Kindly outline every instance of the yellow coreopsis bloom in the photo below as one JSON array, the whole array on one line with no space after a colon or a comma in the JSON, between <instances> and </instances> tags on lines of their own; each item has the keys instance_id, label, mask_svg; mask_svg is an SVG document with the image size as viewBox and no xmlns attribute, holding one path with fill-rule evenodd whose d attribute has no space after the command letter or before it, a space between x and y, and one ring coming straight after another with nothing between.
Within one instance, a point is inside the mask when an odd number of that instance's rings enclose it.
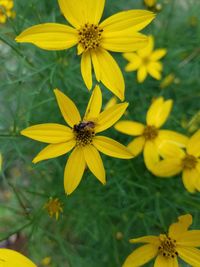
<instances>
[{"instance_id":1,"label":"yellow coreopsis bloom","mask_svg":"<svg viewBox=\"0 0 200 267\"><path fill-rule=\"evenodd\" d=\"M172 105L173 104L172 100L164 100L163 97L159 97L152 103L147 112L146 119L146 125L139 122L126 120L118 122L115 126L115 129L123 133L133 136L137 136L128 146L129 150L136 156L143 151L144 156L144 160L147 168L151 171L154 166L159 160L159 154L167 153L166 148L163 150L162 142L174 143L181 147L185 146L188 140L188 138L181 134L168 130L160 130L160 127L164 124L168 117L171 111Z\"/></svg>"},{"instance_id":2,"label":"yellow coreopsis bloom","mask_svg":"<svg viewBox=\"0 0 200 267\"><path fill-rule=\"evenodd\" d=\"M182 177L183 183L185 187L189 192L194 193L196 190L200 192L200 130L198 130L189 140L185 150L184 150L177 146L172 144L163 144L163 149L167 148L167 153L165 153L164 160L162 160L155 165L152 171L155 175L163 177L169 177L177 174L182 172Z\"/></svg>"},{"instance_id":3,"label":"yellow coreopsis bloom","mask_svg":"<svg viewBox=\"0 0 200 267\"><path fill-rule=\"evenodd\" d=\"M5 23L8 17L12 17L14 16L14 12L12 11L14 4L13 0L0 0L0 23L3 23L1 24Z\"/></svg>"},{"instance_id":4,"label":"yellow coreopsis bloom","mask_svg":"<svg viewBox=\"0 0 200 267\"><path fill-rule=\"evenodd\" d=\"M23 255L13 250L8 249L0 248L0 266L5 267L36 267L36 265L26 257Z\"/></svg>"},{"instance_id":5,"label":"yellow coreopsis bloom","mask_svg":"<svg viewBox=\"0 0 200 267\"><path fill-rule=\"evenodd\" d=\"M135 53L125 53L123 54L124 58L128 60L129 62L125 68L126 71L129 72L137 70L137 79L139 83L142 83L146 78L148 74L152 76L154 78L158 80L162 79L161 78L161 74L163 67L162 63L159 60L163 57L164 57L168 50L164 49L159 49L153 50L154 48L154 40L153 36L149 36L149 40L147 46L142 49L137 50Z\"/></svg>"},{"instance_id":6,"label":"yellow coreopsis bloom","mask_svg":"<svg viewBox=\"0 0 200 267\"><path fill-rule=\"evenodd\" d=\"M55 217L57 221L61 212L62 214L63 212L63 203L57 198L52 198L52 197L47 201L49 202L45 203L44 207L47 211L50 217L56 216Z\"/></svg>"},{"instance_id":7,"label":"yellow coreopsis bloom","mask_svg":"<svg viewBox=\"0 0 200 267\"><path fill-rule=\"evenodd\" d=\"M57 89L54 90L60 110L65 120L70 127L63 125L52 123L42 124L29 127L22 131L21 134L28 137L41 142L50 143L47 147L42 150L33 160L34 163L47 159L56 157L66 153L73 149L73 151L69 157L65 168L64 177L64 187L67 194L71 194L79 184L83 175L86 165L102 184L105 184L105 172L102 160L98 151L98 150L107 155L118 158L129 159L133 157L132 153L124 146L110 138L103 136L97 136L96 134L105 130L112 126L123 114L128 106L128 103L123 103L117 104L106 110L100 113L102 104L102 96L100 88L97 85L92 94L87 107L85 115L82 120L77 108L70 98L69 98Z\"/></svg>"},{"instance_id":8,"label":"yellow coreopsis bloom","mask_svg":"<svg viewBox=\"0 0 200 267\"><path fill-rule=\"evenodd\" d=\"M144 0L144 4L148 7L151 8L155 6L157 1L158 0Z\"/></svg>"},{"instance_id":9,"label":"yellow coreopsis bloom","mask_svg":"<svg viewBox=\"0 0 200 267\"><path fill-rule=\"evenodd\" d=\"M170 226L167 234L161 234L158 236L146 236L130 240L131 243L146 243L146 244L132 252L128 257L122 267L136 267L141 266L148 262L152 259L156 257L154 267L179 267L178 259L179 258L192 266L199 267L200 265L200 250L195 247L200 247L200 230L187 230L192 223L192 216L189 214L178 217L178 222L174 223Z\"/></svg>"},{"instance_id":10,"label":"yellow coreopsis bloom","mask_svg":"<svg viewBox=\"0 0 200 267\"><path fill-rule=\"evenodd\" d=\"M174 82L176 78L174 74L172 73L171 73L165 77L161 82L159 87L162 89L164 89L169 86L173 83L174 83Z\"/></svg>"},{"instance_id":11,"label":"yellow coreopsis bloom","mask_svg":"<svg viewBox=\"0 0 200 267\"><path fill-rule=\"evenodd\" d=\"M122 100L124 99L124 88L125 88L123 76L115 60L108 51L121 52L125 52L134 51L145 46L147 42L147 38L138 32L151 22L154 17L154 13L143 10L131 10L118 13L108 18L100 23L105 4L105 0L58 0L61 11L67 20L73 27L56 23L47 23L34 26L29 28L16 37L16 42L25 42L34 44L39 47L48 50L61 50L68 49L76 45L78 50L78 55L82 55L81 60L81 74L88 89L92 89L92 65L97 80L102 82L106 87Z\"/></svg>"},{"instance_id":12,"label":"yellow coreopsis bloom","mask_svg":"<svg viewBox=\"0 0 200 267\"><path fill-rule=\"evenodd\" d=\"M41 264L43 266L49 266L51 264L52 260L52 258L50 257L44 257L46 258L42 259Z\"/></svg>"}]
</instances>

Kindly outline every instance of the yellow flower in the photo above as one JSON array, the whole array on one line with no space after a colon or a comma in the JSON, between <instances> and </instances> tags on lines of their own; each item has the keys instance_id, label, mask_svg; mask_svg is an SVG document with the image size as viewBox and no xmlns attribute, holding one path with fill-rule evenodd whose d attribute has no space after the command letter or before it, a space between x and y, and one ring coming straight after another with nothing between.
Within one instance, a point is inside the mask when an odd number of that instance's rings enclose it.
<instances>
[{"instance_id":1,"label":"yellow flower","mask_svg":"<svg viewBox=\"0 0 200 267\"><path fill-rule=\"evenodd\" d=\"M198 130L189 140L185 149L184 150L177 146L172 144L163 144L163 150L167 150L164 156L164 160L162 160L155 165L152 171L155 175L163 177L169 177L177 174L182 172L182 177L183 183L185 187L189 192L193 193L197 190L200 191L200 130Z\"/></svg>"},{"instance_id":2,"label":"yellow flower","mask_svg":"<svg viewBox=\"0 0 200 267\"><path fill-rule=\"evenodd\" d=\"M133 53L125 53L123 54L124 58L128 60L129 62L125 68L126 71L129 72L137 70L137 79L139 83L142 83L146 78L148 74L152 76L154 78L158 80L162 79L161 78L161 74L163 67L162 63L159 60L163 57L164 57L168 50L164 49L157 49L153 51L154 47L154 40L153 36L149 36L149 40L147 45L145 48L137 50L137 52Z\"/></svg>"},{"instance_id":3,"label":"yellow flower","mask_svg":"<svg viewBox=\"0 0 200 267\"><path fill-rule=\"evenodd\" d=\"M160 84L159 88L160 87L162 89L163 89L169 86L173 83L174 83L176 77L175 76L173 73L171 73L165 77Z\"/></svg>"},{"instance_id":4,"label":"yellow flower","mask_svg":"<svg viewBox=\"0 0 200 267\"><path fill-rule=\"evenodd\" d=\"M11 17L13 16L13 12L12 9L14 5L14 4L13 0L0 0L0 23L2 23L2 24L6 22L7 18L7 17Z\"/></svg>"},{"instance_id":5,"label":"yellow flower","mask_svg":"<svg viewBox=\"0 0 200 267\"><path fill-rule=\"evenodd\" d=\"M144 0L144 4L148 7L151 8L155 6L157 1L158 0Z\"/></svg>"},{"instance_id":6,"label":"yellow flower","mask_svg":"<svg viewBox=\"0 0 200 267\"><path fill-rule=\"evenodd\" d=\"M31 261L23 255L13 250L0 248L0 266L5 267L36 267L36 265Z\"/></svg>"},{"instance_id":7,"label":"yellow flower","mask_svg":"<svg viewBox=\"0 0 200 267\"><path fill-rule=\"evenodd\" d=\"M142 125L144 124L134 121L120 121L115 125L115 129L123 133L133 136L137 136L127 147L131 150L135 157L143 151L144 155L144 160L147 168L151 171L154 166L159 160L159 154L163 155L163 154L167 153L166 148L163 152L163 145L162 147L163 142L176 143L178 146L183 147L187 144L188 138L181 134L168 130L161 130L159 129L165 122L170 114L173 102L170 100L165 101L162 96L154 100L149 108L146 117L146 121L147 125Z\"/></svg>"},{"instance_id":8,"label":"yellow flower","mask_svg":"<svg viewBox=\"0 0 200 267\"><path fill-rule=\"evenodd\" d=\"M44 266L49 266L52 260L51 257L46 257L41 261L41 265Z\"/></svg>"},{"instance_id":9,"label":"yellow flower","mask_svg":"<svg viewBox=\"0 0 200 267\"><path fill-rule=\"evenodd\" d=\"M129 255L122 267L137 267L143 265L155 257L156 257L154 267L178 267L178 257L184 261L192 266L200 267L200 250L195 247L200 247L200 230L188 230L188 228L192 223L192 217L189 213L178 217L178 222L172 224L169 228L168 234L161 234L158 236L146 236L130 240L131 243L146 243L142 247L138 248Z\"/></svg>"},{"instance_id":10,"label":"yellow flower","mask_svg":"<svg viewBox=\"0 0 200 267\"><path fill-rule=\"evenodd\" d=\"M57 221L61 212L62 214L63 212L63 203L57 198L52 198L52 197L47 201L49 202L45 203L44 207L47 211L50 217L51 217L55 216Z\"/></svg>"},{"instance_id":11,"label":"yellow flower","mask_svg":"<svg viewBox=\"0 0 200 267\"><path fill-rule=\"evenodd\" d=\"M86 165L102 184L105 184L105 172L102 160L98 151L98 150L109 156L120 158L129 159L133 157L132 153L124 146L110 138L103 136L97 136L96 134L105 130L112 126L123 114L128 106L128 103L123 103L117 104L106 110L100 113L102 102L102 96L100 88L96 86L92 94L87 107L85 115L82 120L77 108L70 98L69 98L57 89L54 90L60 110L65 120L70 127L63 125L52 123L42 124L29 127L22 131L21 134L28 137L41 142L50 143L47 147L42 150L33 160L34 163L47 159L56 157L64 154L75 148L69 157L65 168L64 177L64 187L67 194L71 194L79 184L83 175Z\"/></svg>"},{"instance_id":12,"label":"yellow flower","mask_svg":"<svg viewBox=\"0 0 200 267\"><path fill-rule=\"evenodd\" d=\"M194 132L200 128L200 110L196 113L195 113L193 117L188 121L184 118L182 119L181 126L186 129L188 129L186 130L190 133L193 133Z\"/></svg>"},{"instance_id":13,"label":"yellow flower","mask_svg":"<svg viewBox=\"0 0 200 267\"><path fill-rule=\"evenodd\" d=\"M123 76L119 67L114 59L107 50L115 52L127 52L134 51L145 46L147 42L147 37L138 32L150 23L154 17L154 13L143 10L132 10L120 12L108 18L100 23L105 4L105 0L76 0L75 2L71 0L58 0L61 11L67 20L73 27L56 23L47 23L34 26L29 28L21 33L16 39L17 42L22 42L31 43L43 49L50 50L61 50L68 49L76 45L78 50L78 55L82 55L81 60L81 74L88 89L92 89L92 64L97 81L101 82L111 91L122 100L124 99L124 88L125 88Z\"/></svg>"}]
</instances>

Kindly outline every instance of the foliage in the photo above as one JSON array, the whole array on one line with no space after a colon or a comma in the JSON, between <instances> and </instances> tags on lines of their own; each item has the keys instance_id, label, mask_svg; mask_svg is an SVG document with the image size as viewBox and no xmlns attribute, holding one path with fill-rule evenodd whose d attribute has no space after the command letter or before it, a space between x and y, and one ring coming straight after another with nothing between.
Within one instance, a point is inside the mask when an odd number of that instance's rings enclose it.
<instances>
[{"instance_id":1,"label":"foliage","mask_svg":"<svg viewBox=\"0 0 200 267\"><path fill-rule=\"evenodd\" d=\"M200 214L199 193L193 194L188 193L182 184L180 175L172 178L163 179L153 176L145 167L142 156L134 159L125 160L103 157L107 176L107 183L104 187L96 180L92 174L88 171L75 193L66 198L63 186L63 171L66 160L66 156L42 162L35 165L31 163L32 159L44 146L20 136L19 132L27 126L47 122L64 123L57 106L53 92L53 88L58 88L69 95L81 109L82 115L87 104L90 94L86 89L81 77L79 65L81 59L76 56L75 49L59 52L42 50L28 44L18 44L13 40L22 30L30 26L43 22L55 21L65 23L64 19L61 15L56 1L45 1L33 0L29 1L15 0L16 19L8 19L7 25L1 25L0 32L0 148L3 158L3 163L0 182L0 239L5 241L11 234L18 233L26 237L26 241L23 248L38 265L46 256L52 256L52 261L49 266L56 267L80 267L84 266L93 267L112 267L121 266L125 258L132 250L134 246L128 243L129 238L151 234L157 234L167 231L168 227L179 215L189 213L193 215L195 229L200 228L199 219ZM154 21L144 32L151 34L155 37L155 46L166 48L168 52L163 61L164 67L163 78L172 72L176 78L167 88L160 89L160 83L149 76L144 83L138 85L135 73L124 73L126 85L126 93L125 98L129 103L129 107L124 119L145 122L146 111L152 99L159 96L175 100L173 110L164 128L191 135L182 125L182 121L188 121L199 111L200 87L199 81L200 59L199 54L200 30L199 15L200 1L167 0L162 2L162 9ZM135 8L145 8L141 1L110 1L106 3L104 17L118 11ZM43 206L50 197L59 198L63 204L64 213L60 217L58 221L49 217ZM131 141L131 137L123 135L113 129L108 131L107 135L126 145ZM104 106L113 95L101 85L104 98ZM127 63L119 53L114 56L123 70Z\"/></svg>"}]
</instances>

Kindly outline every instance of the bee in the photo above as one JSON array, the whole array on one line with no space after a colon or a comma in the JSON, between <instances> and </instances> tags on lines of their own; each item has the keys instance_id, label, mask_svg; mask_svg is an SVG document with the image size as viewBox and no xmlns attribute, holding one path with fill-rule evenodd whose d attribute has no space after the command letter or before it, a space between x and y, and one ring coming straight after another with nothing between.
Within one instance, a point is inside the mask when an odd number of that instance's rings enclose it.
<instances>
[{"instance_id":1,"label":"bee","mask_svg":"<svg viewBox=\"0 0 200 267\"><path fill-rule=\"evenodd\" d=\"M83 132L85 131L94 129L95 125L94 122L90 121L85 122L83 121L76 125L74 125L74 131L78 133Z\"/></svg>"}]
</instances>

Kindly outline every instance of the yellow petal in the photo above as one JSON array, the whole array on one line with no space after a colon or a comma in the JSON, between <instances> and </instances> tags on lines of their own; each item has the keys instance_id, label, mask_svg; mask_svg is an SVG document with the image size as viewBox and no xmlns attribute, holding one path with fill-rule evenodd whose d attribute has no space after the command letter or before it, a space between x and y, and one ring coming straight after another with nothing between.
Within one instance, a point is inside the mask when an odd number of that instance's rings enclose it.
<instances>
[{"instance_id":1,"label":"yellow petal","mask_svg":"<svg viewBox=\"0 0 200 267\"><path fill-rule=\"evenodd\" d=\"M55 144L51 144L46 147L33 159L33 163L36 163L40 161L48 159L57 157L67 153L68 152L75 146L76 142L73 138L72 140L69 141L64 143Z\"/></svg>"},{"instance_id":2,"label":"yellow petal","mask_svg":"<svg viewBox=\"0 0 200 267\"><path fill-rule=\"evenodd\" d=\"M163 255L158 255L156 258L154 265L154 267L179 267L177 259L177 257L173 258L168 258L161 256Z\"/></svg>"},{"instance_id":3,"label":"yellow petal","mask_svg":"<svg viewBox=\"0 0 200 267\"><path fill-rule=\"evenodd\" d=\"M176 240L178 240L182 235L183 234L187 231L189 227L192 223L192 216L190 214L186 214L178 217L178 222L174 223L170 225L168 234L169 236L170 237Z\"/></svg>"},{"instance_id":4,"label":"yellow petal","mask_svg":"<svg viewBox=\"0 0 200 267\"><path fill-rule=\"evenodd\" d=\"M174 131L168 130L159 130L159 140L157 140L161 143L164 142L172 144L182 148L185 148L187 146L189 139L188 137L184 135Z\"/></svg>"},{"instance_id":5,"label":"yellow petal","mask_svg":"<svg viewBox=\"0 0 200 267\"><path fill-rule=\"evenodd\" d=\"M91 61L90 52L84 52L81 57L81 72L82 76L87 88L90 90L91 90L92 86L92 66Z\"/></svg>"},{"instance_id":6,"label":"yellow petal","mask_svg":"<svg viewBox=\"0 0 200 267\"><path fill-rule=\"evenodd\" d=\"M149 65L148 63L147 69L148 73L154 78L158 80L162 79L161 78L161 70L158 70L158 68L159 64L158 66L156 63L150 63ZM162 67L159 67L159 69L160 68Z\"/></svg>"},{"instance_id":7,"label":"yellow petal","mask_svg":"<svg viewBox=\"0 0 200 267\"><path fill-rule=\"evenodd\" d=\"M145 142L145 138L142 136L140 137L138 137L134 139L134 140L129 143L128 148L133 154L135 156L139 155L142 151L144 147Z\"/></svg>"},{"instance_id":8,"label":"yellow petal","mask_svg":"<svg viewBox=\"0 0 200 267\"><path fill-rule=\"evenodd\" d=\"M14 39L18 42L23 43L23 42L27 43L31 43L43 49L48 50L62 50L67 49L77 44L78 42L78 35L75 29L74 29L69 26L56 23L47 23L43 24L40 24L29 28L24 31L18 36Z\"/></svg>"},{"instance_id":9,"label":"yellow petal","mask_svg":"<svg viewBox=\"0 0 200 267\"><path fill-rule=\"evenodd\" d=\"M200 247L200 230L189 230L191 231L187 231L183 233L182 233L178 241L177 240L177 244L178 246L193 247Z\"/></svg>"},{"instance_id":10,"label":"yellow petal","mask_svg":"<svg viewBox=\"0 0 200 267\"><path fill-rule=\"evenodd\" d=\"M79 0L74 1L66 0L58 0L58 1L61 11L69 23L76 28L78 28L83 25L86 21L86 14L85 1Z\"/></svg>"},{"instance_id":11,"label":"yellow petal","mask_svg":"<svg viewBox=\"0 0 200 267\"><path fill-rule=\"evenodd\" d=\"M89 23L98 24L100 20L101 19L105 4L105 0L95 0L97 1L91 0L86 0L85 3L86 3L87 13L87 20Z\"/></svg>"},{"instance_id":12,"label":"yellow petal","mask_svg":"<svg viewBox=\"0 0 200 267\"><path fill-rule=\"evenodd\" d=\"M124 92L125 88L124 79L121 71L118 65L114 59L106 50L100 48L95 51L96 55L96 61L92 61L94 65L95 75L97 72L100 77L100 81L114 94L122 101L124 100ZM99 73L100 70L100 75Z\"/></svg>"},{"instance_id":13,"label":"yellow petal","mask_svg":"<svg viewBox=\"0 0 200 267\"><path fill-rule=\"evenodd\" d=\"M105 0L99 0L95 1L91 0L76 0L76 2L74 2L67 0L58 0L61 10L65 17L74 27L78 28L78 27L84 25L82 24L89 23L98 24L103 12L104 7L105 3Z\"/></svg>"},{"instance_id":14,"label":"yellow petal","mask_svg":"<svg viewBox=\"0 0 200 267\"><path fill-rule=\"evenodd\" d=\"M97 81L100 82L101 74L101 66L99 64L98 58L96 52L93 50L91 50L90 53L92 61L93 67L94 65L94 70Z\"/></svg>"},{"instance_id":15,"label":"yellow petal","mask_svg":"<svg viewBox=\"0 0 200 267\"><path fill-rule=\"evenodd\" d=\"M83 48L82 44L78 43L77 48L77 55L81 55L84 51L84 46Z\"/></svg>"},{"instance_id":16,"label":"yellow petal","mask_svg":"<svg viewBox=\"0 0 200 267\"><path fill-rule=\"evenodd\" d=\"M114 127L115 127L115 129L119 131L128 135L137 136L142 134L144 130L144 125L138 122L132 121L121 121L117 123L116 123Z\"/></svg>"},{"instance_id":17,"label":"yellow petal","mask_svg":"<svg viewBox=\"0 0 200 267\"><path fill-rule=\"evenodd\" d=\"M150 60L155 61L159 60L160 59L166 55L167 51L166 49L156 49L158 50L154 50L151 55L150 58Z\"/></svg>"},{"instance_id":18,"label":"yellow petal","mask_svg":"<svg viewBox=\"0 0 200 267\"><path fill-rule=\"evenodd\" d=\"M148 36L147 44L143 49L139 49L137 52L139 56L143 58L149 56L151 53L154 47L154 40L153 36Z\"/></svg>"},{"instance_id":19,"label":"yellow petal","mask_svg":"<svg viewBox=\"0 0 200 267\"><path fill-rule=\"evenodd\" d=\"M163 70L163 64L161 62L157 61L158 62L151 62L146 66L151 67L156 70L160 72L161 71Z\"/></svg>"},{"instance_id":20,"label":"yellow petal","mask_svg":"<svg viewBox=\"0 0 200 267\"><path fill-rule=\"evenodd\" d=\"M123 11L113 15L108 18L101 23L100 26L106 32L111 32L122 31L128 29L135 31L138 31L142 29L146 26L154 19L155 15L151 12L143 10L130 10L126 11Z\"/></svg>"},{"instance_id":21,"label":"yellow petal","mask_svg":"<svg viewBox=\"0 0 200 267\"><path fill-rule=\"evenodd\" d=\"M158 251L157 247L152 245L153 244L148 244L138 248L131 253L127 258L122 266L123 267L136 267L144 265L146 263L152 259L157 255Z\"/></svg>"},{"instance_id":22,"label":"yellow petal","mask_svg":"<svg viewBox=\"0 0 200 267\"><path fill-rule=\"evenodd\" d=\"M109 101L105 104L104 109L105 110L106 110L115 105L115 103L116 105L118 101L116 97L114 96L115 97L111 97Z\"/></svg>"},{"instance_id":23,"label":"yellow petal","mask_svg":"<svg viewBox=\"0 0 200 267\"><path fill-rule=\"evenodd\" d=\"M177 158L169 158L164 160L163 160L154 165L152 169L153 174L157 176L164 177L170 177L176 175L182 171L182 163L181 159Z\"/></svg>"},{"instance_id":24,"label":"yellow petal","mask_svg":"<svg viewBox=\"0 0 200 267\"><path fill-rule=\"evenodd\" d=\"M65 191L68 195L72 193L78 186L82 178L86 165L82 148L78 147L76 147L71 154L68 159L67 163L65 167L64 176L64 185Z\"/></svg>"},{"instance_id":25,"label":"yellow petal","mask_svg":"<svg viewBox=\"0 0 200 267\"><path fill-rule=\"evenodd\" d=\"M159 238L156 236L144 236L142 237L137 238L133 239L130 239L129 242L132 243L149 243L157 245L160 243Z\"/></svg>"},{"instance_id":26,"label":"yellow petal","mask_svg":"<svg viewBox=\"0 0 200 267\"><path fill-rule=\"evenodd\" d=\"M158 148L159 153L162 157L167 159L168 158L183 159L185 156L185 151L172 142L166 140L166 141L164 140L160 142L159 138L156 138L156 144Z\"/></svg>"},{"instance_id":27,"label":"yellow petal","mask_svg":"<svg viewBox=\"0 0 200 267\"><path fill-rule=\"evenodd\" d=\"M131 62L133 62L137 61L141 62L141 60L139 56L138 57L137 53L131 52L129 53L123 53L123 57L127 60Z\"/></svg>"},{"instance_id":28,"label":"yellow petal","mask_svg":"<svg viewBox=\"0 0 200 267\"><path fill-rule=\"evenodd\" d=\"M110 138L102 136L95 136L93 140L93 144L98 150L107 155L113 157L117 158L128 159L133 158L133 156L131 152L124 146L116 141Z\"/></svg>"},{"instance_id":29,"label":"yellow petal","mask_svg":"<svg viewBox=\"0 0 200 267\"><path fill-rule=\"evenodd\" d=\"M141 65L141 60L138 56L138 58L134 58L136 59L132 61L125 66L125 71L129 72L137 70Z\"/></svg>"},{"instance_id":30,"label":"yellow petal","mask_svg":"<svg viewBox=\"0 0 200 267\"><path fill-rule=\"evenodd\" d=\"M0 260L1 264L0 265L3 267L36 267L36 265L26 257L23 255L13 250L1 248L0 251Z\"/></svg>"},{"instance_id":31,"label":"yellow petal","mask_svg":"<svg viewBox=\"0 0 200 267\"><path fill-rule=\"evenodd\" d=\"M179 255L179 257L187 263L191 265L192 266L199 267L200 265L200 250L196 248L188 247L177 247L177 251Z\"/></svg>"},{"instance_id":32,"label":"yellow petal","mask_svg":"<svg viewBox=\"0 0 200 267\"><path fill-rule=\"evenodd\" d=\"M164 124L168 117L171 111L173 103L173 101L171 100L163 101L165 100L161 97L160 97L153 101L153 102L148 110L146 120L148 125L152 125L158 128L159 128Z\"/></svg>"},{"instance_id":33,"label":"yellow petal","mask_svg":"<svg viewBox=\"0 0 200 267\"><path fill-rule=\"evenodd\" d=\"M105 176L105 171L103 163L100 155L96 148L92 145L88 145L84 147L83 146L83 151L85 159L87 165L91 171L97 178L102 184L104 184L106 183Z\"/></svg>"},{"instance_id":34,"label":"yellow petal","mask_svg":"<svg viewBox=\"0 0 200 267\"><path fill-rule=\"evenodd\" d=\"M81 119L79 112L76 106L73 101L69 98L63 93L60 90L56 89L55 88L54 93L55 93L58 104L58 105L63 116L63 117L68 124L72 127L76 124L80 123Z\"/></svg>"},{"instance_id":35,"label":"yellow petal","mask_svg":"<svg viewBox=\"0 0 200 267\"><path fill-rule=\"evenodd\" d=\"M194 155L195 157L199 157L200 155L200 130L198 130L198 131L194 133L192 137L190 139L188 143L187 150L188 153Z\"/></svg>"},{"instance_id":36,"label":"yellow petal","mask_svg":"<svg viewBox=\"0 0 200 267\"><path fill-rule=\"evenodd\" d=\"M183 183L186 189L191 193L195 193L195 192L198 188L200 192L199 184L200 174L196 168L192 168L194 169L185 169L184 168L182 177Z\"/></svg>"},{"instance_id":37,"label":"yellow petal","mask_svg":"<svg viewBox=\"0 0 200 267\"><path fill-rule=\"evenodd\" d=\"M200 173L200 159L199 159L196 166L197 171ZM200 181L199 180L199 182L200 182Z\"/></svg>"},{"instance_id":38,"label":"yellow petal","mask_svg":"<svg viewBox=\"0 0 200 267\"><path fill-rule=\"evenodd\" d=\"M102 95L100 87L97 84L94 89L89 101L85 114L84 119L87 120L91 120L98 117L101 110L102 102Z\"/></svg>"},{"instance_id":39,"label":"yellow petal","mask_svg":"<svg viewBox=\"0 0 200 267\"><path fill-rule=\"evenodd\" d=\"M125 69L127 72L136 70L141 66L142 62L141 58L135 53L124 53L123 56L124 58L130 62L130 63L127 64L125 68Z\"/></svg>"},{"instance_id":40,"label":"yellow petal","mask_svg":"<svg viewBox=\"0 0 200 267\"><path fill-rule=\"evenodd\" d=\"M120 118L124 113L128 106L128 103L124 102L126 103L123 103L117 104L102 112L100 114L98 117L95 128L95 132L97 133L105 130L109 128L120 119Z\"/></svg>"},{"instance_id":41,"label":"yellow petal","mask_svg":"<svg viewBox=\"0 0 200 267\"><path fill-rule=\"evenodd\" d=\"M137 72L137 79L139 83L141 83L146 79L147 75L147 70L145 66L140 66Z\"/></svg>"},{"instance_id":42,"label":"yellow petal","mask_svg":"<svg viewBox=\"0 0 200 267\"><path fill-rule=\"evenodd\" d=\"M142 48L146 45L148 40L146 36L142 34L135 32L129 30L129 29L127 30L119 31L115 32L105 31L102 32L102 36L101 47L107 50L109 50L115 52L130 52L135 51Z\"/></svg>"},{"instance_id":43,"label":"yellow petal","mask_svg":"<svg viewBox=\"0 0 200 267\"><path fill-rule=\"evenodd\" d=\"M151 171L155 169L154 168L155 164L157 164L159 160L159 157L158 150L154 142L150 141L146 141L145 145L144 146L144 153L143 151L145 164L147 168L147 169Z\"/></svg>"},{"instance_id":44,"label":"yellow petal","mask_svg":"<svg viewBox=\"0 0 200 267\"><path fill-rule=\"evenodd\" d=\"M46 143L60 143L65 142L73 138L74 135L73 134L72 130L66 126L54 123L47 123L43 124L40 124L29 127L21 131L21 134L34 140L35 140Z\"/></svg>"}]
</instances>

